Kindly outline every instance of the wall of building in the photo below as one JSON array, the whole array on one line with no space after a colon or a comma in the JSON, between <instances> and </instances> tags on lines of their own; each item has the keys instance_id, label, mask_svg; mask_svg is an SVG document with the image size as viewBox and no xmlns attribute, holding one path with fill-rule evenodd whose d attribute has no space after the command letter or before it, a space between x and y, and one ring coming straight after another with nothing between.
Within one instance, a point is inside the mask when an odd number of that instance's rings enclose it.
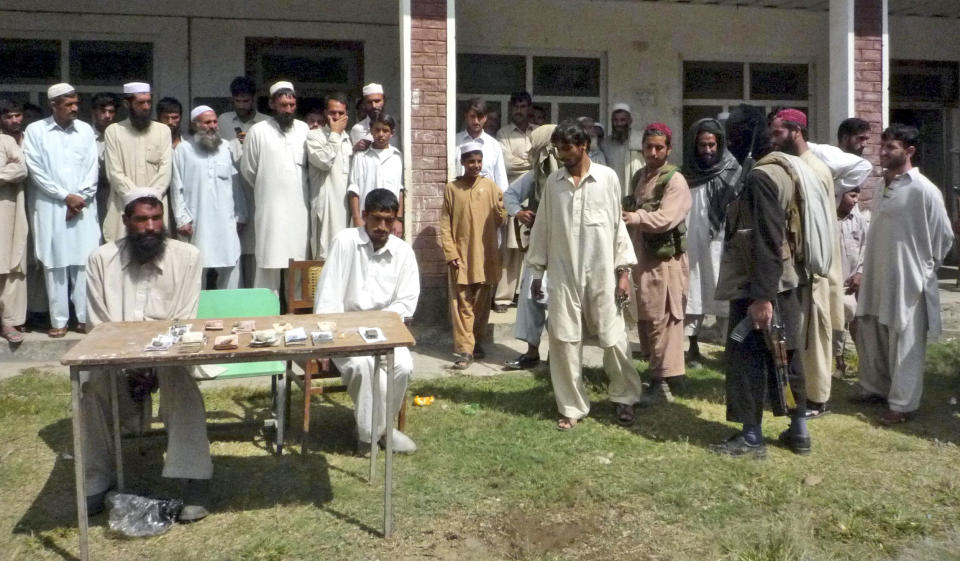
<instances>
[{"instance_id":1,"label":"wall of building","mask_svg":"<svg viewBox=\"0 0 960 561\"><path fill-rule=\"evenodd\" d=\"M604 51L607 58L607 104L624 101L633 107L635 125L662 120L677 131L682 123L682 63L683 59L812 63L812 132L828 131L829 76L828 23L826 12L640 2L567 0L563 2L544 0L459 0L457 4L458 51L469 51L470 47L495 45L506 48L545 50L551 49ZM679 161L679 145L675 142L675 155Z\"/></svg>"},{"instance_id":2,"label":"wall of building","mask_svg":"<svg viewBox=\"0 0 960 561\"><path fill-rule=\"evenodd\" d=\"M120 2L86 1L31 1L7 0L0 11L0 37L61 38L150 41L154 43L154 91L161 95L171 95L183 101L196 97L228 96L228 84L234 76L245 73L245 37L270 37L359 41L364 43L364 80L382 82L388 93L400 91L398 13L394 3L378 0L357 0L350 2L307 0L294 0L280 3L257 0L246 0L242 3L207 0L173 0L161 3L141 1ZM400 95L393 97L399 103Z\"/></svg>"}]
</instances>

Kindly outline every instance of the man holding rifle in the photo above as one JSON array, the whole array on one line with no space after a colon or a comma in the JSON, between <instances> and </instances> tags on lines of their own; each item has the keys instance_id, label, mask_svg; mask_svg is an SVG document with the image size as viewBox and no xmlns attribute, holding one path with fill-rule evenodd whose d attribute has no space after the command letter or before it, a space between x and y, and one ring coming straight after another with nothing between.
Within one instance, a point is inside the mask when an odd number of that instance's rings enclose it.
<instances>
[{"instance_id":1,"label":"man holding rifle","mask_svg":"<svg viewBox=\"0 0 960 561\"><path fill-rule=\"evenodd\" d=\"M810 284L798 257L798 249L793 241L803 239L796 220L792 220L804 179L812 173L800 159L778 152L770 152L769 135L753 118L733 125L755 130L753 152L759 158L754 168L745 175L744 186L739 196L728 208L724 253L721 262L716 298L730 301L730 325L734 326L726 343L727 420L743 424L743 429L728 440L713 447L713 451L724 455L763 458L766 452L761 426L765 398L769 399L775 415L791 414L791 426L779 436L780 442L797 454L809 454L811 444L805 421L804 378L799 354L804 332L800 302L804 291L809 296Z\"/></svg>"}]
</instances>

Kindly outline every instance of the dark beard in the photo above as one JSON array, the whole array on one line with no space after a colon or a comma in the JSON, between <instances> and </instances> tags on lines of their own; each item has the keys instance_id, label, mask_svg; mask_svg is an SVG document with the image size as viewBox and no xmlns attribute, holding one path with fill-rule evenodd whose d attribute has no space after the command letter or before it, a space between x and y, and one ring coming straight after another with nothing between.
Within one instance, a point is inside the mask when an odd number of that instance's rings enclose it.
<instances>
[{"instance_id":1,"label":"dark beard","mask_svg":"<svg viewBox=\"0 0 960 561\"><path fill-rule=\"evenodd\" d=\"M294 114L290 113L277 113L274 118L278 125L281 130L285 132L290 130L292 126L295 119Z\"/></svg>"},{"instance_id":2,"label":"dark beard","mask_svg":"<svg viewBox=\"0 0 960 561\"><path fill-rule=\"evenodd\" d=\"M369 122L373 123L372 122L379 117L382 112L382 110L378 109L372 109L367 112L367 117L369 118Z\"/></svg>"},{"instance_id":3,"label":"dark beard","mask_svg":"<svg viewBox=\"0 0 960 561\"><path fill-rule=\"evenodd\" d=\"M697 159L701 167L705 169L713 166L720 161L722 155L719 151L711 156L707 157L700 155L697 156Z\"/></svg>"},{"instance_id":4,"label":"dark beard","mask_svg":"<svg viewBox=\"0 0 960 561\"><path fill-rule=\"evenodd\" d=\"M144 131L150 126L151 120L149 115L141 116L131 112L129 115L129 119L133 128L139 131Z\"/></svg>"},{"instance_id":5,"label":"dark beard","mask_svg":"<svg viewBox=\"0 0 960 561\"><path fill-rule=\"evenodd\" d=\"M207 152L216 152L222 141L222 139L217 131L211 129L204 132L202 130L195 133L194 138L198 146L203 150Z\"/></svg>"},{"instance_id":6,"label":"dark beard","mask_svg":"<svg viewBox=\"0 0 960 561\"><path fill-rule=\"evenodd\" d=\"M131 256L137 263L141 265L157 260L162 257L165 250L165 245L167 237L167 232L165 228L158 232L132 233L128 232L127 238L129 251Z\"/></svg>"}]
</instances>

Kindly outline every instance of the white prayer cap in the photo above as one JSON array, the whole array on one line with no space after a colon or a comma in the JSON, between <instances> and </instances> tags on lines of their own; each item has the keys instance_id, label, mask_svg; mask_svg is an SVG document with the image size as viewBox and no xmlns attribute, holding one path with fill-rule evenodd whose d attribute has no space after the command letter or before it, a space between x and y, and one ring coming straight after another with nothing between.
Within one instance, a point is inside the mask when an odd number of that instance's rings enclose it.
<instances>
[{"instance_id":1,"label":"white prayer cap","mask_svg":"<svg viewBox=\"0 0 960 561\"><path fill-rule=\"evenodd\" d=\"M268 93L272 96L277 92L285 89L295 92L294 86L291 82L287 81L278 81L271 86Z\"/></svg>"},{"instance_id":2,"label":"white prayer cap","mask_svg":"<svg viewBox=\"0 0 960 561\"><path fill-rule=\"evenodd\" d=\"M48 88L47 92L47 96L48 100L61 96L66 94L75 93L74 87L67 83L60 83L52 85Z\"/></svg>"},{"instance_id":3,"label":"white prayer cap","mask_svg":"<svg viewBox=\"0 0 960 561\"><path fill-rule=\"evenodd\" d=\"M137 187L123 195L122 201L125 209L130 203L136 200L144 198L151 198L155 199L159 202L161 200L157 193L157 191L153 189L145 187Z\"/></svg>"},{"instance_id":4,"label":"white prayer cap","mask_svg":"<svg viewBox=\"0 0 960 561\"><path fill-rule=\"evenodd\" d=\"M382 85L377 83L369 83L362 88L362 94L363 96L379 94L384 94L384 90Z\"/></svg>"},{"instance_id":5,"label":"white prayer cap","mask_svg":"<svg viewBox=\"0 0 960 561\"><path fill-rule=\"evenodd\" d=\"M605 131L605 127L601 122L597 121L594 124L595 127L597 127L602 130L600 131Z\"/></svg>"},{"instance_id":6,"label":"white prayer cap","mask_svg":"<svg viewBox=\"0 0 960 561\"><path fill-rule=\"evenodd\" d=\"M125 83L123 87L123 92L125 95L140 94L144 94L151 93L151 88L150 84L142 82L131 82L129 83Z\"/></svg>"},{"instance_id":7,"label":"white prayer cap","mask_svg":"<svg viewBox=\"0 0 960 561\"><path fill-rule=\"evenodd\" d=\"M202 114L206 112L213 112L214 110L210 107L206 105L201 105L196 107L191 111L190 116L191 121L194 120Z\"/></svg>"},{"instance_id":8,"label":"white prayer cap","mask_svg":"<svg viewBox=\"0 0 960 561\"><path fill-rule=\"evenodd\" d=\"M620 101L619 103L614 104L611 110L611 114L612 114L618 111L624 111L632 115L632 111L629 105Z\"/></svg>"},{"instance_id":9,"label":"white prayer cap","mask_svg":"<svg viewBox=\"0 0 960 561\"><path fill-rule=\"evenodd\" d=\"M478 142L471 141L467 142L460 146L460 153L461 157L469 153L474 152L482 152L482 145Z\"/></svg>"}]
</instances>

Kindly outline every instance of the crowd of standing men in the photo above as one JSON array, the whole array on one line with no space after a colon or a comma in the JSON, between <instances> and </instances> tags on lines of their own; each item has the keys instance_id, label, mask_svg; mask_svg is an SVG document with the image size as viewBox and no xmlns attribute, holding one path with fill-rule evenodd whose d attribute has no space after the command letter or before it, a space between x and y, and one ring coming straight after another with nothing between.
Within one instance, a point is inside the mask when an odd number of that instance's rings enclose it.
<instances>
[{"instance_id":1,"label":"crowd of standing men","mask_svg":"<svg viewBox=\"0 0 960 561\"><path fill-rule=\"evenodd\" d=\"M612 106L610 135L591 117L547 125L527 92L512 94L505 126L481 98L468 101L456 140L459 174L445 189L440 241L450 270L448 288L456 370L484 357L483 340L490 311L503 312L517 298L516 337L529 346L507 369L537 366L542 331L548 329L551 375L559 412L558 428L569 430L590 411L582 376L582 341L594 335L601 345L618 423L632 425L635 405L671 400L688 364L700 360L699 339L705 316L714 316L728 337L728 418L744 428L716 451L737 455L765 453L761 425L763 404L777 391L789 393L790 427L780 439L798 454L811 450L806 420L827 413L833 367L843 370L843 333L849 329L858 348L863 399L885 401L884 423L903 423L920 404L925 342L940 329L936 271L954 241L940 191L911 164L919 141L915 128L895 125L883 132L880 161L885 173L870 214L858 204L858 195L873 169L861 156L870 126L856 118L840 124L837 146L809 143L806 114L787 108L763 118L738 109L724 122L710 118L695 122L687 133L682 167L669 163L674 132L661 122L634 129L632 108L620 102ZM385 111L387 97L378 83L364 85L357 123L349 127L350 104L343 94L330 95L301 122L294 85L283 80L269 87L270 116L256 112L254 82L239 76L230 85L234 111L219 115L205 104L189 110L188 137L180 137L181 104L171 97L159 100L155 121L150 84L124 83L122 102L129 116L112 124L119 102L107 93L93 97L92 126L78 119L79 96L70 84L55 84L47 90L51 115L22 127L23 107L5 100L0 108L0 302L3 338L18 343L27 308L49 312L51 338L64 336L73 311L78 331L86 331L86 258L101 244L126 236L125 203L132 192L150 191L163 206L165 226L199 249L204 279L218 288L259 287L279 292L289 260L327 259L339 232L365 225L364 205L370 192L386 189L398 203L390 232L403 234L404 190L397 121ZM646 396L627 345L626 320L636 324L652 382ZM787 390L772 377L771 325L782 331ZM27 282L27 276L39 272L43 282Z\"/></svg>"}]
</instances>

